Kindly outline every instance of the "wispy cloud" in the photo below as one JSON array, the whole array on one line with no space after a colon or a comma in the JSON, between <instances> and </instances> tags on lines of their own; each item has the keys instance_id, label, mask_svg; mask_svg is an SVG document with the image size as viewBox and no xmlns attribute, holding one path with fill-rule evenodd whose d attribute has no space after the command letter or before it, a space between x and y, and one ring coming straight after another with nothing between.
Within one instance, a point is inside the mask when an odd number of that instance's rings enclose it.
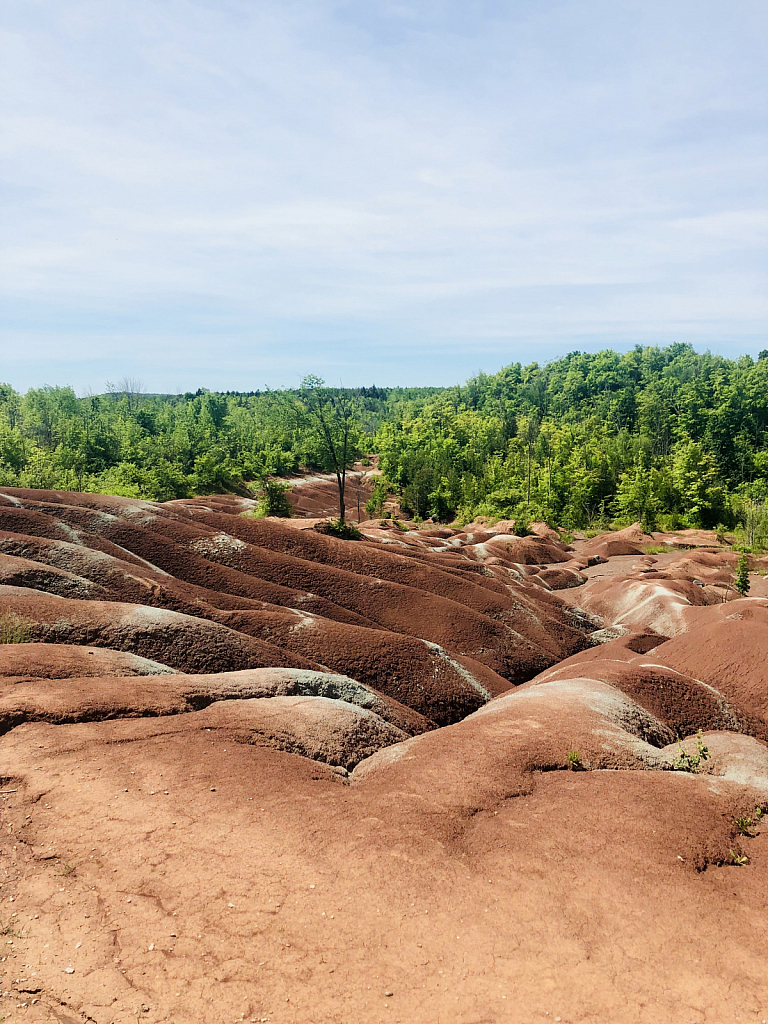
<instances>
[{"instance_id":1,"label":"wispy cloud","mask_svg":"<svg viewBox=\"0 0 768 1024\"><path fill-rule=\"evenodd\" d=\"M544 359L570 349L684 339L732 354L767 347L766 224L768 220L767 9L762 0L609 2L605 0L421 0L362 3L334 0L73 0L58 7L33 0L6 0L0 92L2 375L19 387L54 380L99 388L110 375L134 372L155 389L289 384L309 371L353 382L450 382L515 359Z\"/></svg>"}]
</instances>

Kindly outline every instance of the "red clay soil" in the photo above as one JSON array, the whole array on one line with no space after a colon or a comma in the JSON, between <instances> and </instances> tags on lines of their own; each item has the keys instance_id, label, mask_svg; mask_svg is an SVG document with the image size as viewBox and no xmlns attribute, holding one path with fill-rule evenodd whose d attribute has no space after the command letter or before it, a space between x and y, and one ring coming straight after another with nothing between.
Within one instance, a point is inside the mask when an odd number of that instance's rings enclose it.
<instances>
[{"instance_id":1,"label":"red clay soil","mask_svg":"<svg viewBox=\"0 0 768 1024\"><path fill-rule=\"evenodd\" d=\"M765 681L768 608L760 577L750 576L757 596L731 601L735 555L696 550L646 557L638 531L566 547L550 534L520 540L479 523L468 530L401 531L374 522L361 542L343 542L284 524L242 517L252 502L222 495L160 505L116 497L1 489L0 497L0 628L13 643L0 643L0 931L0 1018L52 1024L279 1022L286 1024L501 1024L559 1021L589 1024L719 1024L768 1020L768 834L754 808L768 808L768 685Z\"/></svg>"},{"instance_id":2,"label":"red clay soil","mask_svg":"<svg viewBox=\"0 0 768 1024\"><path fill-rule=\"evenodd\" d=\"M310 476L284 479L290 486L288 496L293 509L293 515L302 518L324 518L337 517L339 513L339 500L337 479L334 473L318 473ZM358 462L352 469L347 471L345 489L345 501L347 518L355 522L363 521L367 518L366 503L370 500L376 479L380 475L378 470L364 467Z\"/></svg>"}]
</instances>

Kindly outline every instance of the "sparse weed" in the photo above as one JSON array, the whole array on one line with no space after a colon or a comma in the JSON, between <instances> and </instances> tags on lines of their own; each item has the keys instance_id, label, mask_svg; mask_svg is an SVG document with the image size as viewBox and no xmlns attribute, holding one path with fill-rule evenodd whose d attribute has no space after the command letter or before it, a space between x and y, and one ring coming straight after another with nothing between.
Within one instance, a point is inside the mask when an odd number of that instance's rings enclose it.
<instances>
[{"instance_id":1,"label":"sparse weed","mask_svg":"<svg viewBox=\"0 0 768 1024\"><path fill-rule=\"evenodd\" d=\"M570 748L567 755L567 766L568 770L573 771L581 770L583 767L580 752Z\"/></svg>"},{"instance_id":2,"label":"sparse weed","mask_svg":"<svg viewBox=\"0 0 768 1024\"><path fill-rule=\"evenodd\" d=\"M0 644L14 644L31 642L33 621L12 611L7 611L0 614Z\"/></svg>"},{"instance_id":3,"label":"sparse weed","mask_svg":"<svg viewBox=\"0 0 768 1024\"><path fill-rule=\"evenodd\" d=\"M734 822L737 832L742 835L752 838L757 834L753 831L761 822L764 815L763 808L758 804L751 816L743 815L735 818Z\"/></svg>"},{"instance_id":4,"label":"sparse weed","mask_svg":"<svg viewBox=\"0 0 768 1024\"><path fill-rule=\"evenodd\" d=\"M0 936L8 936L20 938L23 937L22 932L16 929L13 921L10 921L5 925L0 926Z\"/></svg>"},{"instance_id":5,"label":"sparse weed","mask_svg":"<svg viewBox=\"0 0 768 1024\"><path fill-rule=\"evenodd\" d=\"M60 867L59 874L63 876L69 876L73 874L75 870L75 865L70 862L66 862L65 864Z\"/></svg>"},{"instance_id":6,"label":"sparse weed","mask_svg":"<svg viewBox=\"0 0 768 1024\"><path fill-rule=\"evenodd\" d=\"M669 553L674 550L670 545L662 544L658 544L654 545L645 545L642 550L648 555Z\"/></svg>"},{"instance_id":7,"label":"sparse weed","mask_svg":"<svg viewBox=\"0 0 768 1024\"><path fill-rule=\"evenodd\" d=\"M672 760L672 768L677 771L682 771L690 773L698 773L703 762L709 759L709 752L703 741L701 728L696 732L696 754L689 754L680 743L678 746L678 756Z\"/></svg>"},{"instance_id":8,"label":"sparse weed","mask_svg":"<svg viewBox=\"0 0 768 1024\"><path fill-rule=\"evenodd\" d=\"M731 860L731 864L738 866L746 866L749 862L749 857L745 854L739 854L730 849L729 848L729 853Z\"/></svg>"}]
</instances>

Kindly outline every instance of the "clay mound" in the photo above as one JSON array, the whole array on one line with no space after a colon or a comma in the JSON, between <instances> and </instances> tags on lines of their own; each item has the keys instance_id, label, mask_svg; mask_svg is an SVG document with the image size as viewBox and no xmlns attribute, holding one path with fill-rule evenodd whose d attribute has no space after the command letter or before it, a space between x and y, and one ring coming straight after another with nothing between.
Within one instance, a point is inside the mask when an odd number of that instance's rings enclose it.
<instances>
[{"instance_id":1,"label":"clay mound","mask_svg":"<svg viewBox=\"0 0 768 1024\"><path fill-rule=\"evenodd\" d=\"M719 546L716 530L685 529L674 533L653 533L653 544L666 544L674 548L695 548L702 547L706 548Z\"/></svg>"},{"instance_id":2,"label":"clay mound","mask_svg":"<svg viewBox=\"0 0 768 1024\"><path fill-rule=\"evenodd\" d=\"M498 807L502 802L531 789L531 773L566 768L569 751L578 751L580 763L593 769L665 769L667 762L658 750L673 741L674 733L645 709L613 687L595 680L579 678L546 682L522 688L498 698L456 725L417 737L372 757L357 768L353 778L363 784L414 795L430 793L445 813L461 816Z\"/></svg>"},{"instance_id":3,"label":"clay mound","mask_svg":"<svg viewBox=\"0 0 768 1024\"><path fill-rule=\"evenodd\" d=\"M473 658L514 683L537 672L550 660L584 646L583 625L566 608L532 586L510 595L509 588L490 577L464 574L448 567L390 554L370 545L355 544L292 530L272 522L232 517L231 522L205 512L203 520L220 531L193 543L196 551L208 561L261 579L280 579L293 588L320 595L357 614L359 623L430 640L457 655ZM188 569L177 563L174 571L189 578ZM313 605L302 601L301 610L314 611Z\"/></svg>"},{"instance_id":4,"label":"clay mound","mask_svg":"<svg viewBox=\"0 0 768 1024\"><path fill-rule=\"evenodd\" d=\"M734 975L740 979L739 998L758 1001L765 991L760 923L764 920L762 839L752 842L753 867L696 874L691 868L726 859L732 838L734 783L667 771L549 772L530 779L526 793L459 818L444 815L439 787L397 800L371 783L347 785L343 771L261 744L234 740L254 735L253 721L202 723L203 712L160 722L149 720L59 727L26 725L2 738L0 772L13 772L21 791L9 803L9 824L25 838L6 878L19 911L35 923L12 941L18 965L33 963L43 1014L129 1020L128 1013L187 1024L200 1021L200 1006L215 1019L264 1018L300 1024L323 1020L486 1020L518 1019L559 1016L578 1021L587 1006L595 1019L631 1024L642 1002L647 1020L695 1019L694 1004L718 1021L732 1019ZM697 958L691 959L669 927L696 906Z\"/></svg>"},{"instance_id":5,"label":"clay mound","mask_svg":"<svg viewBox=\"0 0 768 1024\"><path fill-rule=\"evenodd\" d=\"M133 653L183 671L202 672L273 666L304 668L317 667L305 659L264 642L245 636L216 623L170 611L128 604L72 600L0 585L0 598L3 608L14 612L30 622L32 639L48 643L78 644Z\"/></svg>"},{"instance_id":6,"label":"clay mound","mask_svg":"<svg viewBox=\"0 0 768 1024\"><path fill-rule=\"evenodd\" d=\"M615 535L608 535L603 538L596 538L581 549L584 554L601 557L605 559L622 555L641 555L644 551L640 545L620 538Z\"/></svg>"},{"instance_id":7,"label":"clay mound","mask_svg":"<svg viewBox=\"0 0 768 1024\"><path fill-rule=\"evenodd\" d=\"M598 555L605 558L631 554L640 555L644 553L645 546L654 544L654 538L643 531L641 523L637 522L619 531L614 531L599 535L583 543L579 549L581 554Z\"/></svg>"},{"instance_id":8,"label":"clay mound","mask_svg":"<svg viewBox=\"0 0 768 1024\"><path fill-rule=\"evenodd\" d=\"M675 636L689 629L689 613L695 606L709 606L722 604L722 591L715 587L701 587L687 579L667 579L657 574L648 575L641 573L626 577L613 577L597 578L578 590L578 606L591 615L599 617L611 626L635 632L649 629L665 636Z\"/></svg>"},{"instance_id":9,"label":"clay mound","mask_svg":"<svg viewBox=\"0 0 768 1024\"><path fill-rule=\"evenodd\" d=\"M536 679L540 680L549 679L562 671L577 667L580 674L588 674L592 664L613 661L625 663L635 661L638 655L654 651L668 639L652 632L640 633L627 632L623 635L613 637L605 642L599 642L595 646L571 656L541 673Z\"/></svg>"},{"instance_id":10,"label":"clay mound","mask_svg":"<svg viewBox=\"0 0 768 1024\"><path fill-rule=\"evenodd\" d=\"M19 496L38 513L65 524L76 538L98 539L140 561L141 569L115 559L101 559L84 544L46 541L7 532L0 542L15 556L76 567L77 574L106 589L99 597L169 609L215 620L217 609L254 608L253 602L286 607L346 623L408 635L440 645L454 657L475 659L513 683L532 676L552 661L584 646L584 627L579 617L535 586L524 587L519 577L503 575L503 567L488 568L471 563L457 550L448 554L406 550L398 555L372 542L352 544L221 511L207 499L161 506L122 499L117 503L91 495L78 505L76 495L44 493L45 501ZM520 593L510 593L511 586L521 583Z\"/></svg>"},{"instance_id":11,"label":"clay mound","mask_svg":"<svg viewBox=\"0 0 768 1024\"><path fill-rule=\"evenodd\" d=\"M209 618L215 608L263 607L264 603L292 607L296 605L343 622L367 623L366 619L317 595L294 589L219 565L166 539L159 544L149 530L123 525L120 530L121 540L153 556L168 567L162 568L125 550L124 558L135 558L136 564L90 547L6 532L0 533L0 550L56 567L73 566L81 577L98 585L102 599L145 604ZM224 544L218 534L197 531L192 534L193 542L219 550ZM107 519L106 524L111 531L114 525ZM228 543L237 544L236 538L229 538ZM121 554L124 549L110 545Z\"/></svg>"},{"instance_id":12,"label":"clay mound","mask_svg":"<svg viewBox=\"0 0 768 1024\"><path fill-rule=\"evenodd\" d=\"M0 531L0 552L23 557L28 561L27 581L18 584L58 595L142 604L205 617L215 617L216 609L264 608L266 601L180 582L165 572L129 562L102 551L67 542L49 540ZM280 603L301 602L304 595L282 588L272 588L267 591L270 597L277 598ZM329 602L315 600L314 604L330 615L347 620L351 616ZM259 590L250 586L242 589ZM10 578L3 581L10 585Z\"/></svg>"},{"instance_id":13,"label":"clay mound","mask_svg":"<svg viewBox=\"0 0 768 1024\"><path fill-rule=\"evenodd\" d=\"M531 534L535 536L558 544L562 543L561 537L557 530L549 526L546 522L538 521L534 521L529 524L528 528ZM490 525L484 528L491 534L514 534L516 524L515 520L500 520Z\"/></svg>"},{"instance_id":14,"label":"clay mound","mask_svg":"<svg viewBox=\"0 0 768 1024\"><path fill-rule=\"evenodd\" d=\"M205 729L226 730L236 742L270 746L350 771L360 762L381 749L406 739L408 735L370 711L342 701L321 697L275 697L268 700L255 700L218 702L195 716L195 726Z\"/></svg>"},{"instance_id":15,"label":"clay mound","mask_svg":"<svg viewBox=\"0 0 768 1024\"><path fill-rule=\"evenodd\" d=\"M586 682L551 684L548 701L535 700L536 687L501 698L459 725L381 749L358 765L348 786L345 774L309 757L353 765L367 742L370 748L394 737L345 708L238 700L176 717L67 726L23 725L2 739L0 771L17 778L13 823L23 836L24 876L13 884L15 905L35 921L34 931L14 941L20 963L35 955L35 984L93 1016L140 999L157 1018L196 1023L204 999L225 1017L244 1005L259 1019L289 1000L283 1021L354 1019L373 1024L395 1006L405 1019L507 1019L501 995L511 991L526 1017L544 1014L545 1005L574 1020L596 997L601 1018L630 1024L640 1000L651 998L659 1020L673 1018L703 991L717 1019L727 1019L733 972L750 968L749 993L762 992L762 947L751 953L765 870L758 845L750 848L756 866L746 879L732 868L725 884L750 904L746 923L742 899L723 901L721 876L703 879L692 870L729 862L743 787L730 779L669 772L661 724L613 689ZM674 918L695 903L702 960L694 998L681 983L674 944L659 944ZM568 749L619 771L565 772ZM393 961L370 952L390 934L399 938ZM588 952L593 966L586 991L579 966ZM405 763L412 765L417 786L401 786ZM545 1004L541 1001L542 973L554 979ZM632 936L630 953L615 938L626 933ZM63 984L61 962L75 964ZM618 966L622 983L610 983Z\"/></svg>"},{"instance_id":16,"label":"clay mound","mask_svg":"<svg viewBox=\"0 0 768 1024\"><path fill-rule=\"evenodd\" d=\"M260 612L244 611L230 613L219 620L234 630L276 645L357 680L395 699L441 725L459 720L478 708L492 696L508 689L509 683L483 665L467 659L459 661L437 645L385 631L338 624L315 616L283 612Z\"/></svg>"},{"instance_id":17,"label":"clay mound","mask_svg":"<svg viewBox=\"0 0 768 1024\"><path fill-rule=\"evenodd\" d=\"M25 722L38 721L60 724L128 718L160 717L198 711L219 701L265 699L276 697L318 697L353 705L373 713L403 733L399 739L433 729L434 724L413 710L346 676L298 669L267 668L203 675L172 674L152 675L134 673L130 680L113 676L66 678L34 678L30 676L0 679L0 731L4 732ZM134 659L140 667L153 666L151 662Z\"/></svg>"},{"instance_id":18,"label":"clay mound","mask_svg":"<svg viewBox=\"0 0 768 1024\"><path fill-rule=\"evenodd\" d=\"M577 569L572 567L568 568L559 568L541 569L532 577L534 580L539 580L546 584L547 588L553 590L563 590L581 586L586 583L588 578Z\"/></svg>"},{"instance_id":19,"label":"clay mound","mask_svg":"<svg viewBox=\"0 0 768 1024\"><path fill-rule=\"evenodd\" d=\"M739 555L727 553L715 553L707 551L699 551L667 562L663 567L659 567L655 570L659 576L669 579L683 579L711 585L718 584L727 586L733 582Z\"/></svg>"},{"instance_id":20,"label":"clay mound","mask_svg":"<svg viewBox=\"0 0 768 1024\"><path fill-rule=\"evenodd\" d=\"M108 599L108 595L103 588L93 584L88 580L65 570L45 566L31 560L0 553L0 585L29 588L61 596L76 598L101 600Z\"/></svg>"},{"instance_id":21,"label":"clay mound","mask_svg":"<svg viewBox=\"0 0 768 1024\"><path fill-rule=\"evenodd\" d=\"M719 777L735 783L753 794L753 802L761 803L768 792L768 743L749 736L736 735L732 732L702 732L702 737L690 736L680 743L663 748L661 752L671 763L680 757L681 750L691 757L700 756L700 743L706 748L706 759L702 761L699 770L702 774Z\"/></svg>"},{"instance_id":22,"label":"clay mound","mask_svg":"<svg viewBox=\"0 0 768 1024\"><path fill-rule=\"evenodd\" d=\"M469 579L455 572L456 564L470 564L457 553L453 563L446 563L443 558L424 552L422 558L414 558L412 551L394 552L377 544L361 543L352 544L308 531L295 531L274 520L251 520L240 517L226 518L208 514L202 517L205 523L217 531L217 536L236 538L234 543L217 545L200 543L196 547L221 564L232 565L249 571L262 572L270 564L279 565L283 572L318 572L322 565L334 582L343 585L350 578L338 574L335 570L411 587L449 598L483 611L496 606L488 591L504 596L504 590L487 579ZM410 535L395 531L405 541Z\"/></svg>"},{"instance_id":23,"label":"clay mound","mask_svg":"<svg viewBox=\"0 0 768 1024\"><path fill-rule=\"evenodd\" d=\"M730 700L768 721L768 685L766 681L766 665L768 661L768 608L747 599L729 603L716 611L717 619L713 622L711 615L701 624L661 645L653 651L653 660L694 677L716 688Z\"/></svg>"},{"instance_id":24,"label":"clay mound","mask_svg":"<svg viewBox=\"0 0 768 1024\"><path fill-rule=\"evenodd\" d=\"M728 730L735 733L745 733L768 741L766 724L744 707L728 699L715 688L689 676L653 662L651 657L635 654L625 649L626 661L594 659L589 664L572 659L543 674L525 685L522 690L556 680L589 678L615 687L636 702L668 728L679 739L694 734L698 730Z\"/></svg>"},{"instance_id":25,"label":"clay mound","mask_svg":"<svg viewBox=\"0 0 768 1024\"><path fill-rule=\"evenodd\" d=\"M65 679L70 677L137 676L174 674L176 670L162 664L128 652L55 643L0 644L0 676L9 679Z\"/></svg>"},{"instance_id":26,"label":"clay mound","mask_svg":"<svg viewBox=\"0 0 768 1024\"><path fill-rule=\"evenodd\" d=\"M206 676L143 677L131 679L68 679L64 683L38 680L28 684L0 683L0 733L34 720L60 724L131 718L156 718L189 714L208 707L210 713L194 720L195 728L238 730L234 738L241 742L262 742L315 759L350 768L383 746L396 743L430 726L422 717L344 677L314 673L268 669ZM318 689L335 696L317 696ZM311 695L301 695L302 688L310 691ZM352 700L340 699L342 691ZM407 731L395 723L408 725Z\"/></svg>"},{"instance_id":27,"label":"clay mound","mask_svg":"<svg viewBox=\"0 0 768 1024\"><path fill-rule=\"evenodd\" d=\"M523 537L499 535L484 543L469 545L464 549L464 553L482 562L489 557L499 558L509 563L523 565L543 565L568 561L570 557L563 545L538 537Z\"/></svg>"}]
</instances>

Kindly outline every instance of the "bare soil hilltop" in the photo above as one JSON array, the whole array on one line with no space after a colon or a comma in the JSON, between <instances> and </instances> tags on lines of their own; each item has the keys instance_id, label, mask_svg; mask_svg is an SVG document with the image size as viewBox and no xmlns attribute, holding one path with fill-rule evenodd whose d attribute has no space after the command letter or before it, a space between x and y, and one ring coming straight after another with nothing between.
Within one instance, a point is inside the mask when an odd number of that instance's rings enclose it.
<instances>
[{"instance_id":1,"label":"bare soil hilltop","mask_svg":"<svg viewBox=\"0 0 768 1024\"><path fill-rule=\"evenodd\" d=\"M0 733L2 1019L69 1024L225 1022L463 1024L546 1022L723 1024L768 1021L768 832L760 820L768 805L768 589L755 559L747 598L733 590L736 557L707 534L647 537L637 528L568 545L544 526L519 539L504 524L402 531L387 519L361 523L362 541L341 541L312 530L312 521L255 520L248 499L225 496L156 503L96 495L1 488L0 498ZM314 489L301 506L306 517L323 510Z\"/></svg>"}]
</instances>

